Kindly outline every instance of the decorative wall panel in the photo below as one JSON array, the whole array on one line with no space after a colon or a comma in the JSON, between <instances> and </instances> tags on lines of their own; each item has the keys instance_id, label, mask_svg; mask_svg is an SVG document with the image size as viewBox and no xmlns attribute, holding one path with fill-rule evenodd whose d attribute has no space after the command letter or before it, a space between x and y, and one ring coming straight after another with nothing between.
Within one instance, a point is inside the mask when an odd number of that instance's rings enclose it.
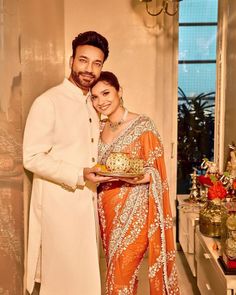
<instances>
[{"instance_id":1,"label":"decorative wall panel","mask_svg":"<svg viewBox=\"0 0 236 295\"><path fill-rule=\"evenodd\" d=\"M64 0L43 0L39 1L33 0L0 0L0 295L20 295L25 294L24 285L24 264L27 248L27 235L28 213L31 186L29 178L25 176L22 162L22 139L24 126L28 111L35 98L50 87L60 82L64 76Z\"/></svg>"},{"instance_id":2,"label":"decorative wall panel","mask_svg":"<svg viewBox=\"0 0 236 295\"><path fill-rule=\"evenodd\" d=\"M24 247L23 210L23 178L22 155L22 126L21 103L21 81L20 54L19 39L20 41L19 22L19 0L14 0L8 1L0 0L0 97L0 294L5 295L22 294L23 288L23 270L24 262L23 251Z\"/></svg>"}]
</instances>

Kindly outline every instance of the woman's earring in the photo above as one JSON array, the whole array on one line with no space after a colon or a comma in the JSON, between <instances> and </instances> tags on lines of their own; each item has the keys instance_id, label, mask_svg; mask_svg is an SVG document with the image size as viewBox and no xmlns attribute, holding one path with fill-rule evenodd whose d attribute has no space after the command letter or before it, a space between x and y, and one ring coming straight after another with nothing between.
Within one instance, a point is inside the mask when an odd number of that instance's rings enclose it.
<instances>
[{"instance_id":1,"label":"woman's earring","mask_svg":"<svg viewBox=\"0 0 236 295\"><path fill-rule=\"evenodd\" d=\"M120 106L123 106L124 102L123 104L123 99L124 98L120 97Z\"/></svg>"}]
</instances>

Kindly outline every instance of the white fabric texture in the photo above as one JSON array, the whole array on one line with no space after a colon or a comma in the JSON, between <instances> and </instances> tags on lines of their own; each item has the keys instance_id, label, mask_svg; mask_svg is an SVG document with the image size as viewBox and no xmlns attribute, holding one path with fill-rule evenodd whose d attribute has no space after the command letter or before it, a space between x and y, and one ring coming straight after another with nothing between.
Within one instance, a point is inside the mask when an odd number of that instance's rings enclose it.
<instances>
[{"instance_id":1,"label":"white fabric texture","mask_svg":"<svg viewBox=\"0 0 236 295\"><path fill-rule=\"evenodd\" d=\"M31 200L29 224L28 254L26 274L28 291L32 293L37 272L40 276L41 286L40 295L63 295L67 294L74 295L97 295L101 294L99 269L97 233L96 187L90 183L85 183L83 179L83 168L94 166L97 156L97 145L99 133L99 121L88 97L84 96L81 90L65 78L62 84L50 89L36 99L32 106L26 123L23 147L23 156L25 168L33 172L34 176ZM77 187L78 180L81 186Z\"/></svg>"}]
</instances>

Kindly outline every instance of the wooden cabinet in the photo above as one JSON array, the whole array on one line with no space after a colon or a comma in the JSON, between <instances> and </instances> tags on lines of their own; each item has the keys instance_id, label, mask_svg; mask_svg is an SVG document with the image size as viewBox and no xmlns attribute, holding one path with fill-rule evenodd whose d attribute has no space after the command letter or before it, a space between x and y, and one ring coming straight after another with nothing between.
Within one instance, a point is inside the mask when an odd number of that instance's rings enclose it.
<instances>
[{"instance_id":1,"label":"wooden cabinet","mask_svg":"<svg viewBox=\"0 0 236 295\"><path fill-rule=\"evenodd\" d=\"M197 277L197 283L199 290L202 295L236 295L236 275L225 275L217 260L219 256L219 251L213 249L213 245L216 243L220 246L220 240L206 237L200 233L198 225L199 217L199 209L197 205L195 206L185 201L188 196L178 196L177 200L178 202L178 215L177 225L178 239L193 275Z\"/></svg>"},{"instance_id":2,"label":"wooden cabinet","mask_svg":"<svg viewBox=\"0 0 236 295\"><path fill-rule=\"evenodd\" d=\"M179 235L178 236L179 242L187 260L193 275L194 276L196 276L196 272L195 251L195 243L194 238L196 225L198 224L199 216L198 209L197 207L193 208L190 204L185 202L186 196L187 195L183 196L178 196L178 231Z\"/></svg>"},{"instance_id":3,"label":"wooden cabinet","mask_svg":"<svg viewBox=\"0 0 236 295\"><path fill-rule=\"evenodd\" d=\"M200 232L197 226L195 234L195 242L196 248L195 256L197 264L197 283L199 290L202 295L236 295L236 275L225 275L218 262L219 251L213 249L214 242L219 244L219 241L214 241L214 239L203 236Z\"/></svg>"}]
</instances>

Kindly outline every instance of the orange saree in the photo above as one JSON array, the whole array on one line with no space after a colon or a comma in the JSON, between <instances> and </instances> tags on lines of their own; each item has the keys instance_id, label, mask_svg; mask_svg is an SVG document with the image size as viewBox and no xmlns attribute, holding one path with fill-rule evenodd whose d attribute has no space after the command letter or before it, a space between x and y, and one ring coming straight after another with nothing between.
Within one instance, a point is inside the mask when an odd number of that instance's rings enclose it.
<instances>
[{"instance_id":1,"label":"orange saree","mask_svg":"<svg viewBox=\"0 0 236 295\"><path fill-rule=\"evenodd\" d=\"M137 276L140 265L145 253L148 248L150 295L179 294L175 261L175 253L173 235L173 227L168 192L168 187L165 169L163 150L159 135L152 121L144 115L140 115L110 144L105 144L100 139L99 148L99 162L104 165L107 158L112 151L129 153L131 158L142 158L144 161L145 172L150 174L151 178L150 183L146 184L133 185L122 181L104 183L99 186L98 193L98 209L102 240L107 262L106 295L136 295L138 285Z\"/></svg>"}]
</instances>

